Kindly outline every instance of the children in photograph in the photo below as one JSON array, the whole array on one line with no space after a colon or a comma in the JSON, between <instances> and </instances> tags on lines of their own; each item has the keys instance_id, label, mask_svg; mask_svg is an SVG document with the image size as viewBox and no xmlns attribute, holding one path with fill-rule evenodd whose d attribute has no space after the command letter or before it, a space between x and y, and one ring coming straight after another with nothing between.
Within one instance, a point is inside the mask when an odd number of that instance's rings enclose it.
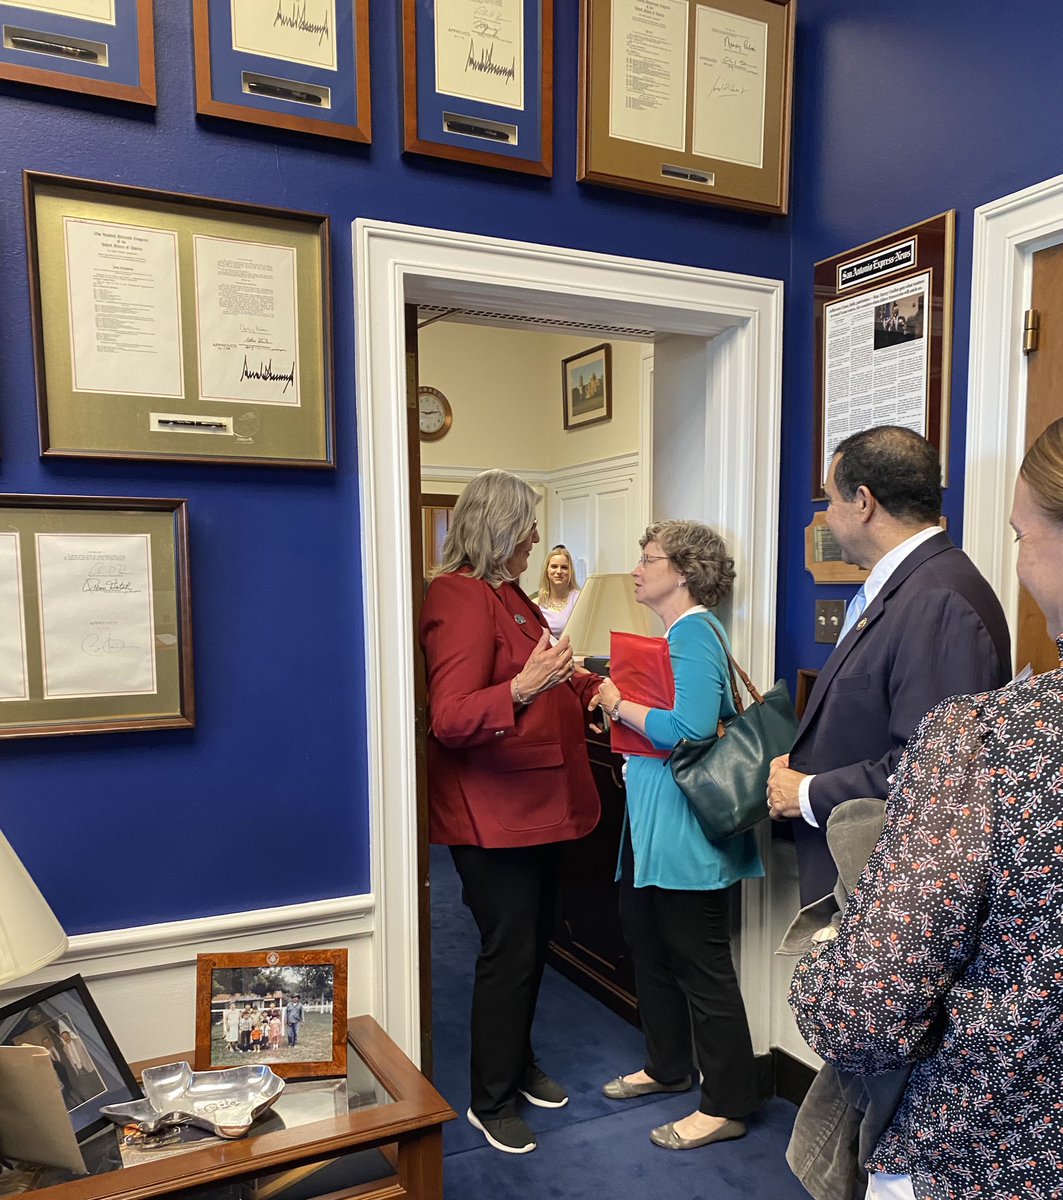
<instances>
[{"instance_id":1,"label":"children in photograph","mask_svg":"<svg viewBox=\"0 0 1063 1200\"><path fill-rule=\"evenodd\" d=\"M253 1052L260 1052L261 1048L262 1030L261 1024L257 1021L252 1024L251 1035L251 1048Z\"/></svg>"},{"instance_id":2,"label":"children in photograph","mask_svg":"<svg viewBox=\"0 0 1063 1200\"><path fill-rule=\"evenodd\" d=\"M269 1025L269 1044L272 1051L278 1050L280 1046L281 1034L281 1023L279 1011L274 1009L270 1018Z\"/></svg>"},{"instance_id":3,"label":"children in photograph","mask_svg":"<svg viewBox=\"0 0 1063 1200\"><path fill-rule=\"evenodd\" d=\"M250 1017L250 1010L246 1008L241 1011L239 1022L239 1050L246 1052L250 1050L251 1042L251 1035L252 1023Z\"/></svg>"}]
</instances>

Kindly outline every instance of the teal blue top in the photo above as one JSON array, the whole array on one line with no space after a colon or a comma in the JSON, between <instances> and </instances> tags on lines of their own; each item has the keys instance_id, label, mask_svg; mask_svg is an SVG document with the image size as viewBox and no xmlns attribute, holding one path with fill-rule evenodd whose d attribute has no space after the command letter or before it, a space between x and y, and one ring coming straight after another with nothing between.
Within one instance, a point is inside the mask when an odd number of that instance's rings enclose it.
<instances>
[{"instance_id":1,"label":"teal blue top","mask_svg":"<svg viewBox=\"0 0 1063 1200\"><path fill-rule=\"evenodd\" d=\"M626 824L630 829L634 860L634 886L655 886L675 890L715 890L764 873L753 832L747 832L722 843L711 843L703 834L665 760L632 755L626 765ZM709 622L724 634L720 621L700 605L684 613L666 632L675 682L675 701L672 710L650 709L646 722L646 734L656 748L671 749L681 739L701 740L716 730L719 719L734 715L725 654Z\"/></svg>"}]
</instances>

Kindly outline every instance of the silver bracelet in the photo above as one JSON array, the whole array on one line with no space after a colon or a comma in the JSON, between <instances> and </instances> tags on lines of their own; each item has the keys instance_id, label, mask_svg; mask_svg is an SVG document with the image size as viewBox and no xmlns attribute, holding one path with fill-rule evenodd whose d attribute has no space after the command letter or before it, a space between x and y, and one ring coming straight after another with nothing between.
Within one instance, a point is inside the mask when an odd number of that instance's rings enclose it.
<instances>
[{"instance_id":1,"label":"silver bracelet","mask_svg":"<svg viewBox=\"0 0 1063 1200\"><path fill-rule=\"evenodd\" d=\"M619 722L621 720L620 713L620 706L622 702L622 698L618 698L618 699L612 710L608 712L610 719L615 722Z\"/></svg>"},{"instance_id":2,"label":"silver bracelet","mask_svg":"<svg viewBox=\"0 0 1063 1200\"><path fill-rule=\"evenodd\" d=\"M517 681L517 677L514 677L512 684L515 698L521 706L526 706L530 703L530 699L525 699L520 692L519 685Z\"/></svg>"}]
</instances>

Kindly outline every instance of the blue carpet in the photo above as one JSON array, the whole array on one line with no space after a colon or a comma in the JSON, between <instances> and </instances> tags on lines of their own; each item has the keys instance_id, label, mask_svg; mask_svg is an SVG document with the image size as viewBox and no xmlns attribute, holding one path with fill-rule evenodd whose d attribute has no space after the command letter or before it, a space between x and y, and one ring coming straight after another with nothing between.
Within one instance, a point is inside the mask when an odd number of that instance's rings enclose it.
<instances>
[{"instance_id":1,"label":"blue carpet","mask_svg":"<svg viewBox=\"0 0 1063 1200\"><path fill-rule=\"evenodd\" d=\"M460 887L448 851L431 848L435 1085L460 1116L444 1127L444 1191L446 1200L498 1200L511 1196L529 1200L726 1200L740 1197L761 1200L799 1200L807 1195L788 1170L784 1154L795 1112L794 1105L777 1099L767 1102L750 1121L747 1138L695 1151L676 1153L656 1148L647 1138L650 1128L686 1115L696 1107L696 1093L651 1096L624 1102L609 1102L599 1092L603 1081L642 1067L644 1052L641 1033L548 966L537 1009L533 1041L541 1067L568 1087L571 1102L560 1111L526 1106L522 1114L539 1136L537 1151L523 1156L505 1155L491 1149L463 1117L468 1106L469 1010L478 936L472 916L461 902Z\"/></svg>"}]
</instances>

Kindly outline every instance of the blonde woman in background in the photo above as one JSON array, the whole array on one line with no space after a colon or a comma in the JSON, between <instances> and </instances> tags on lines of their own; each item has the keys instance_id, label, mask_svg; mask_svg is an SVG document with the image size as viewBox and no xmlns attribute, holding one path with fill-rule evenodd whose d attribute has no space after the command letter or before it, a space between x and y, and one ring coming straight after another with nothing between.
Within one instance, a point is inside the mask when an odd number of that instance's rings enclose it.
<instances>
[{"instance_id":1,"label":"blonde woman in background","mask_svg":"<svg viewBox=\"0 0 1063 1200\"><path fill-rule=\"evenodd\" d=\"M575 603L580 593L576 580L575 568L571 554L564 545L558 544L552 548L542 571L536 601L544 616L552 635L556 638L560 637L570 617Z\"/></svg>"}]
</instances>

